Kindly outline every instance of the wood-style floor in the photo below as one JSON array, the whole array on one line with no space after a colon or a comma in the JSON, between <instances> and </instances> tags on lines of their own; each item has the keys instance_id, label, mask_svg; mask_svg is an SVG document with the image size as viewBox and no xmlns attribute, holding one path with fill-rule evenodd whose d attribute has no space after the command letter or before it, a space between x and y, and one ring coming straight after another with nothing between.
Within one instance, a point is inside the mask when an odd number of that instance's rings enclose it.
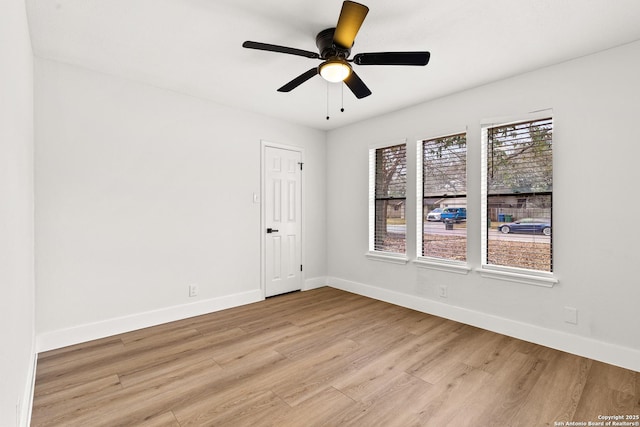
<instances>
[{"instance_id":1,"label":"wood-style floor","mask_svg":"<svg viewBox=\"0 0 640 427\"><path fill-rule=\"evenodd\" d=\"M597 422L600 415L640 415L640 374L429 315L330 288L278 296L261 302L39 354L38 360L32 426L343 426L558 426L568 422Z\"/></svg>"}]
</instances>

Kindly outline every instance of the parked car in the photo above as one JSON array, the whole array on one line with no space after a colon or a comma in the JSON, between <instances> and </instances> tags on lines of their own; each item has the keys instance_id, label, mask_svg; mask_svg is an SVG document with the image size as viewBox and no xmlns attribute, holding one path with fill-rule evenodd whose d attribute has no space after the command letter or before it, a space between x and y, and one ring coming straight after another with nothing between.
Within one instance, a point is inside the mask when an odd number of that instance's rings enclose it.
<instances>
[{"instance_id":1,"label":"parked car","mask_svg":"<svg viewBox=\"0 0 640 427\"><path fill-rule=\"evenodd\" d=\"M434 209L428 213L427 217L427 221L441 221L441 214L443 210L442 208L436 208Z\"/></svg>"},{"instance_id":2,"label":"parked car","mask_svg":"<svg viewBox=\"0 0 640 427\"><path fill-rule=\"evenodd\" d=\"M442 211L441 216L441 221L450 221L457 222L461 221L466 220L466 208L462 207L447 207Z\"/></svg>"},{"instance_id":3,"label":"parked car","mask_svg":"<svg viewBox=\"0 0 640 427\"><path fill-rule=\"evenodd\" d=\"M524 218L517 221L502 225L498 228L501 232L506 234L511 233L543 234L547 236L551 236L551 225L549 220L532 218Z\"/></svg>"}]
</instances>

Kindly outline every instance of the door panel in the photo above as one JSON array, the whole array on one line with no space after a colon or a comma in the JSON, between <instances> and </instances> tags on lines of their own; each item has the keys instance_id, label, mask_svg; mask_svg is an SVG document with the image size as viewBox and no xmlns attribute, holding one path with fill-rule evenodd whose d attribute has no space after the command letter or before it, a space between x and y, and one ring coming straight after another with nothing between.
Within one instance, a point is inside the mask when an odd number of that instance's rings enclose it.
<instances>
[{"instance_id":1,"label":"door panel","mask_svg":"<svg viewBox=\"0 0 640 427\"><path fill-rule=\"evenodd\" d=\"M301 152L266 146L264 150L265 182L264 208L266 229L264 262L265 268L265 296L271 296L301 289L301 188Z\"/></svg>"}]
</instances>

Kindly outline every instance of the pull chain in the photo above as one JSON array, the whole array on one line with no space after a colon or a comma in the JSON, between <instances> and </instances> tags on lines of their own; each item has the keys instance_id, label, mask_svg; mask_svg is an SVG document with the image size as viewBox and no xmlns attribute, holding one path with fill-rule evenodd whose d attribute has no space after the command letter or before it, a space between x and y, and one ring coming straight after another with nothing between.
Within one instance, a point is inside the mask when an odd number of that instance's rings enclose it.
<instances>
[{"instance_id":1,"label":"pull chain","mask_svg":"<svg viewBox=\"0 0 640 427\"><path fill-rule=\"evenodd\" d=\"M329 82L327 82L326 85L327 89L326 96L327 103L326 104L326 111L327 115L326 116L326 120L328 120L330 119L329 112Z\"/></svg>"},{"instance_id":2,"label":"pull chain","mask_svg":"<svg viewBox=\"0 0 640 427\"><path fill-rule=\"evenodd\" d=\"M330 119L329 111L330 97L330 83L328 82L325 84L327 85L326 96L326 120ZM344 84L341 84L341 106L340 111L343 112L345 111L344 106Z\"/></svg>"}]
</instances>

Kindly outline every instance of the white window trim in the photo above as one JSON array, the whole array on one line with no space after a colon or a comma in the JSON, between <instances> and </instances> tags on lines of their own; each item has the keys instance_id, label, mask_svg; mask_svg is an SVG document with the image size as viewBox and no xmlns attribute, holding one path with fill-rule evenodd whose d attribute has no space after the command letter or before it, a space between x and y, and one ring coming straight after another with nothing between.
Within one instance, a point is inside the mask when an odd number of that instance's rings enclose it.
<instances>
[{"instance_id":1,"label":"white window trim","mask_svg":"<svg viewBox=\"0 0 640 427\"><path fill-rule=\"evenodd\" d=\"M436 139L459 134L468 134L468 128L466 125L463 130L457 130L443 133L439 133L439 136L423 138L416 141L416 214L416 254L418 254L413 262L417 267L461 274L468 274L471 269L468 265L469 248L467 244L467 261L456 261L419 255L423 250L423 218L424 214L423 199L423 149L423 141ZM468 169L467 171L467 183L468 181ZM468 241L468 229L467 231L467 243Z\"/></svg>"},{"instance_id":2,"label":"white window trim","mask_svg":"<svg viewBox=\"0 0 640 427\"><path fill-rule=\"evenodd\" d=\"M471 270L471 269L466 262L456 261L430 257L418 256L413 262L413 264L420 268L442 271L467 275Z\"/></svg>"},{"instance_id":3,"label":"white window trim","mask_svg":"<svg viewBox=\"0 0 640 427\"><path fill-rule=\"evenodd\" d=\"M553 275L553 273L538 272L533 270L521 269L513 267L497 266L484 264L485 261L483 259L483 265L475 270L483 277L537 286L548 287L552 287L559 282L559 279Z\"/></svg>"},{"instance_id":4,"label":"white window trim","mask_svg":"<svg viewBox=\"0 0 640 427\"><path fill-rule=\"evenodd\" d=\"M534 121L543 119L553 117L553 109L549 108L547 109L543 109L519 115L503 116L482 119L480 122L481 128L500 126L530 121Z\"/></svg>"},{"instance_id":5,"label":"white window trim","mask_svg":"<svg viewBox=\"0 0 640 427\"><path fill-rule=\"evenodd\" d=\"M389 252L377 251L369 251L364 255L369 259L377 261L381 261L386 262L397 264L408 264L409 258L405 254L401 254Z\"/></svg>"},{"instance_id":6,"label":"white window trim","mask_svg":"<svg viewBox=\"0 0 640 427\"><path fill-rule=\"evenodd\" d=\"M546 287L552 287L560 281L555 274L539 271L487 264L487 240L488 234L487 225L487 178L488 134L487 129L491 127L499 126L528 121L533 121L549 117L553 118L553 109L543 109L526 114L514 116L501 117L481 120L481 224L481 267L474 269L483 277L530 285Z\"/></svg>"},{"instance_id":7,"label":"white window trim","mask_svg":"<svg viewBox=\"0 0 640 427\"><path fill-rule=\"evenodd\" d=\"M407 264L409 259L407 253L403 254L391 252L377 251L375 249L375 191L376 187L375 178L375 172L376 150L379 149L398 145L407 144L407 138L389 141L382 143L378 143L369 145L369 154L368 158L369 162L369 216L368 221L369 233L368 252L364 254L368 259L398 264ZM405 233L405 239L407 237Z\"/></svg>"}]
</instances>

